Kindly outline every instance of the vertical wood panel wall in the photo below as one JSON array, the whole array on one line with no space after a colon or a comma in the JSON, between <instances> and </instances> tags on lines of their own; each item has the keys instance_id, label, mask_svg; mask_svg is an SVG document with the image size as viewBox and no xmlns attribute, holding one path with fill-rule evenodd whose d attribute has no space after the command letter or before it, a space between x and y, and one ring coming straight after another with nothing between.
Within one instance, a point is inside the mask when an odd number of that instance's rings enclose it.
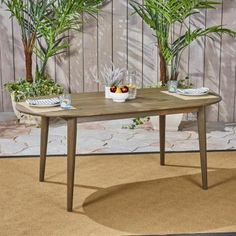
<instances>
[{"instance_id":1,"label":"vertical wood panel wall","mask_svg":"<svg viewBox=\"0 0 236 236\"><path fill-rule=\"evenodd\" d=\"M159 61L155 38L152 32L137 15L131 15L132 10L128 3L128 0L108 0L104 6L101 13L98 17L98 21L84 26L83 33L73 33L69 32L70 38L71 46L66 54L50 59L48 68L48 72L53 79L64 86L68 91L75 92L84 92L99 91L103 90L103 86L95 81L101 80L101 71L105 65L110 65L111 61L117 66L136 71L140 86L147 86L155 84L159 81ZM224 36L214 42L209 39L205 38L193 43L183 54L182 58L180 76L182 77L189 75L195 86L205 86L209 87L216 92L221 94L223 99L221 103L211 107L208 111L208 120L213 121L217 121L236 122L236 39ZM9 13L0 7L0 111L8 111L12 109L9 96L3 89L3 84L9 81L14 81L21 77L24 77L24 64L22 47L18 27L14 20L9 19ZM215 11L209 10L202 12L201 16L192 16L187 24L191 23L193 28L218 24L223 24L236 30L236 19L234 15L236 8L236 4L235 0L217 0L222 3ZM178 34L179 30L176 25L173 29L173 38Z\"/></svg>"}]
</instances>

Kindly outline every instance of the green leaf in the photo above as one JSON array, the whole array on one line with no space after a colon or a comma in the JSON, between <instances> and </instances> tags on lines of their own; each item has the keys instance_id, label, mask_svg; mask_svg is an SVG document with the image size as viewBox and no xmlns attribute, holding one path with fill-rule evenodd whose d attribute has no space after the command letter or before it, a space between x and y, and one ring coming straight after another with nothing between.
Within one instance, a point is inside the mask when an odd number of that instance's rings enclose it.
<instances>
[{"instance_id":1,"label":"green leaf","mask_svg":"<svg viewBox=\"0 0 236 236\"><path fill-rule=\"evenodd\" d=\"M219 2L215 1L201 0L143 0L142 4L134 0L130 0L129 2L133 9L154 32L156 38L160 53L164 58L166 65L171 65L171 76L178 74L179 67L179 63L183 50L187 47L194 41L201 37L208 37L213 40L217 37L223 34L226 34L234 37L236 32L221 25L214 26L206 28L198 28L194 30L191 30L191 27L184 22L188 21L188 17L194 15L199 14L202 9L215 9ZM180 31L179 35L173 43L171 40L171 36L173 27L177 24L180 25ZM186 29L185 33L182 32L183 25Z\"/></svg>"}]
</instances>

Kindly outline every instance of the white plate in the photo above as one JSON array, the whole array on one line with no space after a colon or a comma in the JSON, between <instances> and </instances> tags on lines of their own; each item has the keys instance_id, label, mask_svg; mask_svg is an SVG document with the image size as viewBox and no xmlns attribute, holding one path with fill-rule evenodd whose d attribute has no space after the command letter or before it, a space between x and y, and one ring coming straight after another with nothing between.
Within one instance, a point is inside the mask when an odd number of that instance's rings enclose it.
<instances>
[{"instance_id":1,"label":"white plate","mask_svg":"<svg viewBox=\"0 0 236 236\"><path fill-rule=\"evenodd\" d=\"M181 95L188 96L201 96L205 95L209 93L209 89L204 87L203 88L195 89L177 89L177 92L176 93Z\"/></svg>"},{"instance_id":2,"label":"white plate","mask_svg":"<svg viewBox=\"0 0 236 236\"><path fill-rule=\"evenodd\" d=\"M56 104L52 104L48 105L50 104L46 105L38 105L40 104L36 105L33 105L27 104L31 107L43 108L50 107L60 106L60 103Z\"/></svg>"},{"instance_id":3,"label":"white plate","mask_svg":"<svg viewBox=\"0 0 236 236\"><path fill-rule=\"evenodd\" d=\"M30 99L26 100L26 102L29 106L34 107L53 107L58 106L60 105L60 101L59 98L55 97L56 98L42 99Z\"/></svg>"},{"instance_id":4,"label":"white plate","mask_svg":"<svg viewBox=\"0 0 236 236\"><path fill-rule=\"evenodd\" d=\"M194 93L188 94L177 92L177 94L187 96L201 96L206 95L210 92L200 93Z\"/></svg>"}]
</instances>

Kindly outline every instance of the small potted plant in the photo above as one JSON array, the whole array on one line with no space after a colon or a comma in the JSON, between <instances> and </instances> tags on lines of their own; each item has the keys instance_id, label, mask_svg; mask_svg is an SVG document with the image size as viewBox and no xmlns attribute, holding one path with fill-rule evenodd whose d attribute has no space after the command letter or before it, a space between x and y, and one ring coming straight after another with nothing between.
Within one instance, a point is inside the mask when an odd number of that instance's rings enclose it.
<instances>
[{"instance_id":1,"label":"small potted plant","mask_svg":"<svg viewBox=\"0 0 236 236\"><path fill-rule=\"evenodd\" d=\"M5 89L10 92L11 96L13 109L16 116L19 120L23 118L24 118L24 122L27 122L26 117L28 117L30 121L31 120L29 116L26 116L22 114L18 111L16 109L16 103L24 100L31 97L45 96L50 95L58 95L63 93L63 87L53 81L49 79L40 80L36 80L33 84L24 79L21 79L16 82L10 82L4 85Z\"/></svg>"},{"instance_id":2,"label":"small potted plant","mask_svg":"<svg viewBox=\"0 0 236 236\"><path fill-rule=\"evenodd\" d=\"M103 82L105 86L105 98L111 98L110 88L119 86L124 78L126 71L124 68L115 68L115 66L109 67L106 65L105 64L103 71L101 72L103 80Z\"/></svg>"}]
</instances>

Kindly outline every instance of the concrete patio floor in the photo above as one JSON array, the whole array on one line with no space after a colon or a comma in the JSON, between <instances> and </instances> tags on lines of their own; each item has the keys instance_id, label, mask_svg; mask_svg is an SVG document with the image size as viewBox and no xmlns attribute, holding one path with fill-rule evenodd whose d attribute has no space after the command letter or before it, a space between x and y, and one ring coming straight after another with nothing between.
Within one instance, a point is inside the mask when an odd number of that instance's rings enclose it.
<instances>
[{"instance_id":1,"label":"concrete patio floor","mask_svg":"<svg viewBox=\"0 0 236 236\"><path fill-rule=\"evenodd\" d=\"M130 124L132 120L123 120L98 122L79 124L78 127L77 152L81 154L104 153L150 152L159 152L159 132L153 129L152 125L149 121L144 125L138 128L132 130L122 128L122 126ZM39 147L40 129L38 128L17 123L12 113L0 113L0 156L10 156L39 155ZM196 131L196 124L187 122L182 124L182 131L166 131L166 151L191 151L198 150L198 135ZM207 129L208 127L207 138L208 150L231 150L236 149L236 126L219 123L207 123ZM48 153L50 155L55 155L66 154L66 123L60 119L60 121L50 123Z\"/></svg>"}]
</instances>

